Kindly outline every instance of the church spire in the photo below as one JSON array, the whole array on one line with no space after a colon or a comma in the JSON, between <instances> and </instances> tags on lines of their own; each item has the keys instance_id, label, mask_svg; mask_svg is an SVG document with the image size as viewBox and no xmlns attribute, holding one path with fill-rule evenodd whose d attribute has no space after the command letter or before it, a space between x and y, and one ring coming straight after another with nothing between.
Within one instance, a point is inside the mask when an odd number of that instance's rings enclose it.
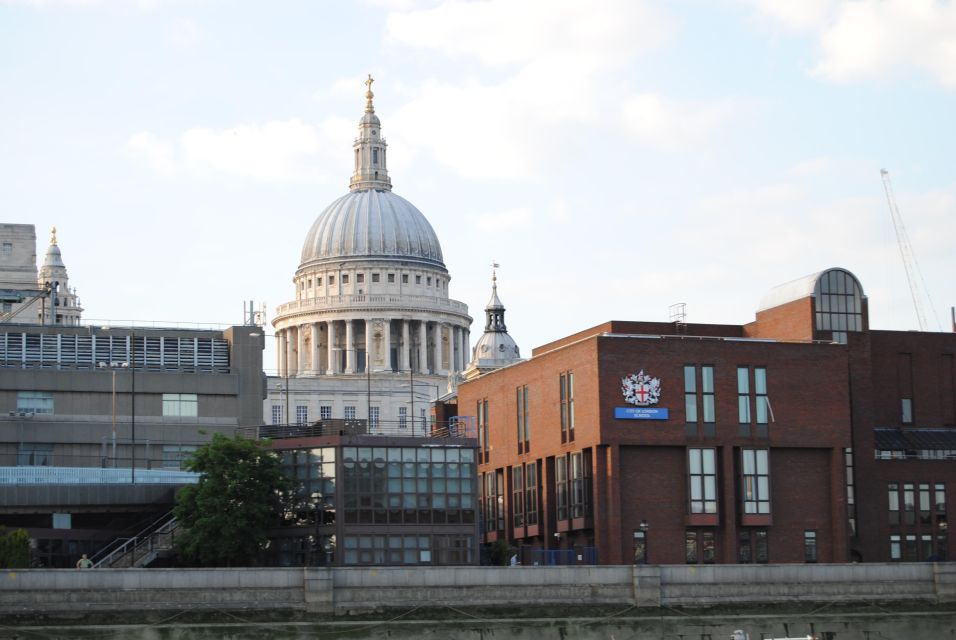
<instances>
[{"instance_id":1,"label":"church spire","mask_svg":"<svg viewBox=\"0 0 956 640\"><path fill-rule=\"evenodd\" d=\"M488 303L485 308L486 316L486 322L485 331L507 333L504 318L505 309L497 294L497 284L496 269L500 266L497 262L493 261L491 265L493 269L492 280L492 295Z\"/></svg>"},{"instance_id":2,"label":"church spire","mask_svg":"<svg viewBox=\"0 0 956 640\"><path fill-rule=\"evenodd\" d=\"M391 190L391 183L387 172L386 155L387 144L381 134L381 123L374 110L373 99L374 95L371 88L374 81L370 73L365 83L367 90L365 94L366 101L365 112L359 123L359 133L353 144L354 154L354 167L350 182L350 191L360 191L372 189L379 190Z\"/></svg>"}]
</instances>

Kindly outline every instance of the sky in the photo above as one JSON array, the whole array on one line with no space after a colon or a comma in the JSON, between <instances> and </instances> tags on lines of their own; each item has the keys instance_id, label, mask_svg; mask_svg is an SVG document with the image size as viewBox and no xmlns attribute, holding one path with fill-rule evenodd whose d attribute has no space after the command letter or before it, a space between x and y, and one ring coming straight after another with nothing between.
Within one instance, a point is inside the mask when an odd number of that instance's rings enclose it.
<instances>
[{"instance_id":1,"label":"sky","mask_svg":"<svg viewBox=\"0 0 956 640\"><path fill-rule=\"evenodd\" d=\"M35 224L41 261L53 226L87 323L240 324L245 303L265 304L270 322L278 305L294 299L293 279L307 230L327 205L348 191L352 143L364 108L365 76L374 75L375 106L387 141L393 190L423 211L441 240L452 298L470 305L473 341L481 333L495 260L508 329L527 357L532 348L608 320L668 321L670 304L686 302L687 322L742 324L753 320L762 295L776 285L837 265L856 273L868 297L871 328L908 330L920 328L879 170L887 168L919 271L918 283L930 330L947 330L956 296L956 3L928 0L660 0L375 0L349 2L314 0L0 0L0 222ZM270 349L263 365L275 369Z\"/></svg>"}]
</instances>

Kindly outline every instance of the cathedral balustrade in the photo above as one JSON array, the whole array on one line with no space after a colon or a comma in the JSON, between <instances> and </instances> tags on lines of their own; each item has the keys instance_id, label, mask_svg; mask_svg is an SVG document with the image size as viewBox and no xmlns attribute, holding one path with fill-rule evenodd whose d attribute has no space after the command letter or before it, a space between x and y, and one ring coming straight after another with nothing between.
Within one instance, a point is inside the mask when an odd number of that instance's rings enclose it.
<instances>
[{"instance_id":1,"label":"cathedral balustrade","mask_svg":"<svg viewBox=\"0 0 956 640\"><path fill-rule=\"evenodd\" d=\"M294 313L309 312L322 312L352 310L366 308L425 309L449 311L467 315L467 305L458 301L440 297L400 294L350 294L346 295L327 296L302 299L280 305L277 309L278 316Z\"/></svg>"}]
</instances>

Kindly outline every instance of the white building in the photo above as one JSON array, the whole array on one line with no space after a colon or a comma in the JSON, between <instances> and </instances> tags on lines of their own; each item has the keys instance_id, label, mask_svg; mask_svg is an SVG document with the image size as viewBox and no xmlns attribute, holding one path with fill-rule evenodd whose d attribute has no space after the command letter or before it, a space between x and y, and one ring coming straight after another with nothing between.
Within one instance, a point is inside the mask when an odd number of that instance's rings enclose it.
<instances>
[{"instance_id":1,"label":"white building","mask_svg":"<svg viewBox=\"0 0 956 640\"><path fill-rule=\"evenodd\" d=\"M67 272L57 241L55 227L51 231L51 239L42 264L38 271L36 261L36 236L34 224L0 224L0 322L75 326L79 324L83 309L75 289L70 288Z\"/></svg>"},{"instance_id":2,"label":"white building","mask_svg":"<svg viewBox=\"0 0 956 640\"><path fill-rule=\"evenodd\" d=\"M472 320L464 303L449 298L450 276L445 266L438 237L422 213L415 206L392 192L387 169L387 146L372 102L371 80L369 76L365 110L354 145L354 164L349 193L332 203L320 214L306 235L299 266L294 276L295 299L278 307L274 323L277 343L278 377L269 378L264 421L273 424L305 424L324 419L368 419L373 431L404 433L403 428L419 432L425 427L429 401L444 393L448 385L467 365L469 358L469 330Z\"/></svg>"}]
</instances>

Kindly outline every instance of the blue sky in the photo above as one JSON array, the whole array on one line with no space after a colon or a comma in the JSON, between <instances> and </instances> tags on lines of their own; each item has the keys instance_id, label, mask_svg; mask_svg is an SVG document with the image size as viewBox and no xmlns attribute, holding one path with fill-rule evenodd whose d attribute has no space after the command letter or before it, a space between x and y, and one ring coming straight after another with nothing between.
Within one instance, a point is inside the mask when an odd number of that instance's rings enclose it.
<instances>
[{"instance_id":1,"label":"blue sky","mask_svg":"<svg viewBox=\"0 0 956 640\"><path fill-rule=\"evenodd\" d=\"M879 175L887 167L937 318L930 328L947 327L956 292L953 221L956 214L956 4L926 0L796 1L489 0L485 2L386 0L364 2L179 0L0 0L0 221L36 224L41 255L54 224L69 272L90 320L237 323L245 300L267 303L269 313L295 295L291 283L306 231L324 207L347 190L352 142L363 107L364 75L372 73L395 192L416 204L437 230L451 277L451 296L468 304L479 333L495 258L510 332L526 354L535 346L609 319L667 320L670 303L686 302L690 322L745 323L752 319L762 294L773 286L831 266L847 267L859 277L870 300L871 327L894 329L918 328Z\"/></svg>"}]
</instances>

